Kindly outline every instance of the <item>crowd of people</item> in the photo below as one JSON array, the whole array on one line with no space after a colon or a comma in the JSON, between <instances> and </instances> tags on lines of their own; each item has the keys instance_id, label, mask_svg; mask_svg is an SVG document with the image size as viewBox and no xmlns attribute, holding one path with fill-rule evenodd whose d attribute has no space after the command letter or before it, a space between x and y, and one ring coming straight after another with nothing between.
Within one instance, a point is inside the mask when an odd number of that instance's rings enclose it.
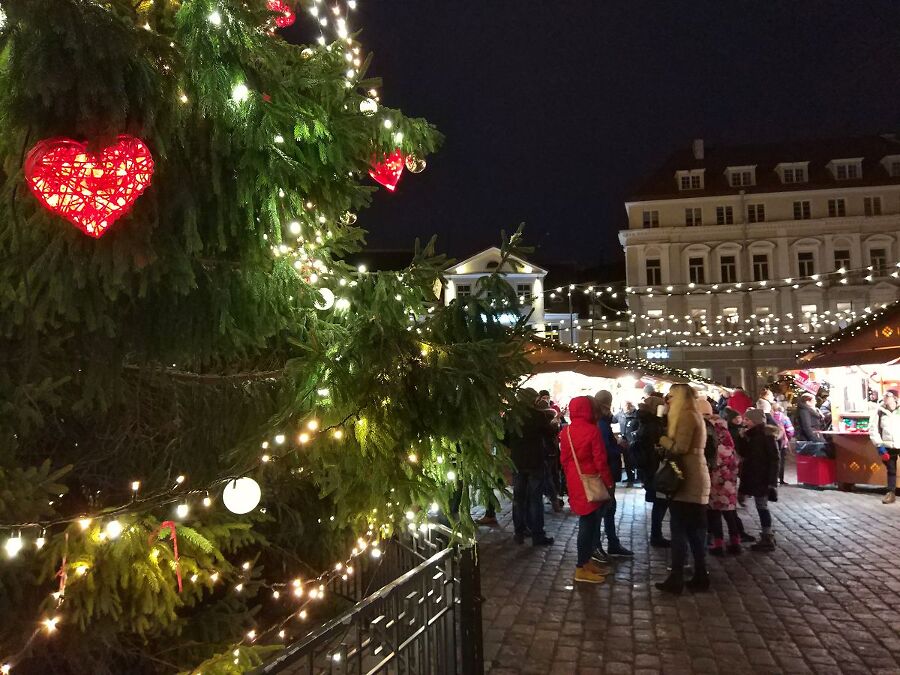
<instances>
[{"instance_id":1,"label":"crowd of people","mask_svg":"<svg viewBox=\"0 0 900 675\"><path fill-rule=\"evenodd\" d=\"M515 467L513 482L514 541L523 545L528 538L535 547L555 544L544 528L545 497L555 511L562 510L566 495L569 508L579 518L574 579L580 583L602 583L610 572L612 559L633 556L616 535L617 491L642 484L649 510L651 547L671 549L670 575L655 586L667 593L701 592L710 588L706 556L740 555L748 543L753 552L772 552L776 547L771 508L784 481L785 460L792 438L812 440L821 435L825 415L806 397L799 402L794 425L783 404L766 388L755 402L742 388L715 402L685 384L675 384L663 395L647 385L639 403L624 401L615 414L611 391L573 398L563 410L553 402L548 391L520 390L527 412L525 421L511 428L505 440ZM881 448L896 470L897 444L900 439L900 399L886 396ZM748 534L738 513L738 505L753 506L759 521L759 536ZM496 525L496 516L491 509L479 523ZM685 569L693 568L691 579L685 579ZM669 536L665 532L667 513Z\"/></svg>"}]
</instances>

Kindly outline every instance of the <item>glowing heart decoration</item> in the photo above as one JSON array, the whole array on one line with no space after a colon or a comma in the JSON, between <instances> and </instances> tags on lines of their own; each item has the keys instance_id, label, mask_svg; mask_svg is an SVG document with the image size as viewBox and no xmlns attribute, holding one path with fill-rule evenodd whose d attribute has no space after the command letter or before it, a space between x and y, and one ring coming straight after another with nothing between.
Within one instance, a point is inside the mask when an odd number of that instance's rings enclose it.
<instances>
[{"instance_id":1,"label":"glowing heart decoration","mask_svg":"<svg viewBox=\"0 0 900 675\"><path fill-rule=\"evenodd\" d=\"M88 235L99 239L118 218L127 213L141 194L149 187L154 168L154 164L150 151L142 141L132 136L121 135L115 144L107 147L97 154L89 154L84 143L64 138L47 139L36 144L26 156L24 171L29 188L44 207L70 221Z\"/></svg>"},{"instance_id":2,"label":"glowing heart decoration","mask_svg":"<svg viewBox=\"0 0 900 675\"><path fill-rule=\"evenodd\" d=\"M374 161L369 173L372 178L391 192L395 191L404 168L405 159L400 150L396 149L391 154L387 156L379 162Z\"/></svg>"},{"instance_id":3,"label":"glowing heart decoration","mask_svg":"<svg viewBox=\"0 0 900 675\"><path fill-rule=\"evenodd\" d=\"M275 25L279 28L285 28L294 24L296 20L296 14L294 10L288 3L283 0L267 0L267 9L280 15L275 18Z\"/></svg>"}]
</instances>

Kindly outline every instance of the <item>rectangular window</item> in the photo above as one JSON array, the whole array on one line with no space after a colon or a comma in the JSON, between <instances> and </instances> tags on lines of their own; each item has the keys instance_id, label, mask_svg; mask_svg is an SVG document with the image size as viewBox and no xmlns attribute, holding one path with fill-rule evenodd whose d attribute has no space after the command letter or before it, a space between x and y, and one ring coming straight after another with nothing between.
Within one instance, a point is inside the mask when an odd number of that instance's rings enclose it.
<instances>
[{"instance_id":1,"label":"rectangular window","mask_svg":"<svg viewBox=\"0 0 900 675\"><path fill-rule=\"evenodd\" d=\"M884 248L873 248L870 252L870 263L873 273L877 275L884 275L887 271L887 250Z\"/></svg>"},{"instance_id":2,"label":"rectangular window","mask_svg":"<svg viewBox=\"0 0 900 675\"><path fill-rule=\"evenodd\" d=\"M753 172L748 170L743 171L732 171L730 174L730 182L733 187L749 186L753 184Z\"/></svg>"},{"instance_id":3,"label":"rectangular window","mask_svg":"<svg viewBox=\"0 0 900 675\"><path fill-rule=\"evenodd\" d=\"M685 226L698 226L702 225L702 208L685 208Z\"/></svg>"},{"instance_id":4,"label":"rectangular window","mask_svg":"<svg viewBox=\"0 0 900 675\"><path fill-rule=\"evenodd\" d=\"M828 217L842 217L846 216L846 205L844 199L840 198L841 199L828 199Z\"/></svg>"},{"instance_id":5,"label":"rectangular window","mask_svg":"<svg viewBox=\"0 0 900 675\"><path fill-rule=\"evenodd\" d=\"M851 163L840 163L835 166L835 175L838 180L848 180L860 178L860 168L858 163L853 162Z\"/></svg>"},{"instance_id":6,"label":"rectangular window","mask_svg":"<svg viewBox=\"0 0 900 675\"><path fill-rule=\"evenodd\" d=\"M716 206L716 219L718 225L733 224L733 210L732 206Z\"/></svg>"},{"instance_id":7,"label":"rectangular window","mask_svg":"<svg viewBox=\"0 0 900 675\"><path fill-rule=\"evenodd\" d=\"M835 271L842 269L846 270L850 269L850 251L845 249L834 250L834 265Z\"/></svg>"},{"instance_id":8,"label":"rectangular window","mask_svg":"<svg viewBox=\"0 0 900 675\"><path fill-rule=\"evenodd\" d=\"M783 183L787 184L792 183L801 183L806 181L806 171L804 167L792 167L783 169Z\"/></svg>"},{"instance_id":9,"label":"rectangular window","mask_svg":"<svg viewBox=\"0 0 900 675\"><path fill-rule=\"evenodd\" d=\"M731 255L729 256L721 256L720 261L721 283L735 283L737 279L736 266L736 256Z\"/></svg>"},{"instance_id":10,"label":"rectangular window","mask_svg":"<svg viewBox=\"0 0 900 675\"><path fill-rule=\"evenodd\" d=\"M643 211L643 229L655 228L659 228L659 212L656 210L651 210L647 211Z\"/></svg>"},{"instance_id":11,"label":"rectangular window","mask_svg":"<svg viewBox=\"0 0 900 675\"><path fill-rule=\"evenodd\" d=\"M653 318L657 319L662 318L662 314L663 310L659 309L646 309L646 314L649 318Z\"/></svg>"},{"instance_id":12,"label":"rectangular window","mask_svg":"<svg viewBox=\"0 0 900 675\"><path fill-rule=\"evenodd\" d=\"M705 284L705 272L704 261L702 257L691 257L689 260L689 278L691 283L698 284Z\"/></svg>"},{"instance_id":13,"label":"rectangular window","mask_svg":"<svg viewBox=\"0 0 900 675\"><path fill-rule=\"evenodd\" d=\"M661 285L661 263L660 259L647 259L646 264L646 284L649 286Z\"/></svg>"},{"instance_id":14,"label":"rectangular window","mask_svg":"<svg viewBox=\"0 0 900 675\"><path fill-rule=\"evenodd\" d=\"M882 214L882 202L881 197L864 197L864 214L867 216L878 216Z\"/></svg>"},{"instance_id":15,"label":"rectangular window","mask_svg":"<svg viewBox=\"0 0 900 675\"><path fill-rule=\"evenodd\" d=\"M810 251L801 251L797 253L798 269L798 274L802 277L808 277L815 274L815 266L814 253Z\"/></svg>"},{"instance_id":16,"label":"rectangular window","mask_svg":"<svg viewBox=\"0 0 900 675\"><path fill-rule=\"evenodd\" d=\"M762 329L762 332L767 332L771 325L772 320L770 307L766 306L762 306L754 308L754 313L756 317L757 326Z\"/></svg>"},{"instance_id":17,"label":"rectangular window","mask_svg":"<svg viewBox=\"0 0 900 675\"><path fill-rule=\"evenodd\" d=\"M747 208L747 221L750 223L754 223L765 222L765 205L760 203L761 204L749 204Z\"/></svg>"},{"instance_id":18,"label":"rectangular window","mask_svg":"<svg viewBox=\"0 0 900 675\"><path fill-rule=\"evenodd\" d=\"M800 325L800 332L809 333L814 331L818 324L818 320L817 315L818 309L816 304L805 304L801 306L801 311L802 317Z\"/></svg>"},{"instance_id":19,"label":"rectangular window","mask_svg":"<svg viewBox=\"0 0 900 675\"><path fill-rule=\"evenodd\" d=\"M753 277L754 281L762 281L769 280L769 258L768 254L754 254L752 258L753 272Z\"/></svg>"},{"instance_id":20,"label":"rectangular window","mask_svg":"<svg viewBox=\"0 0 900 675\"><path fill-rule=\"evenodd\" d=\"M520 304L524 304L531 301L532 291L532 285L528 283L519 283L516 287L517 296L518 296Z\"/></svg>"},{"instance_id":21,"label":"rectangular window","mask_svg":"<svg viewBox=\"0 0 900 675\"><path fill-rule=\"evenodd\" d=\"M680 178L680 190L697 190L702 188L702 184L701 175L697 174L691 175L682 175Z\"/></svg>"},{"instance_id":22,"label":"rectangular window","mask_svg":"<svg viewBox=\"0 0 900 675\"><path fill-rule=\"evenodd\" d=\"M803 201L797 201L793 202L793 214L795 220L800 220L811 219L811 205L809 200L805 200Z\"/></svg>"},{"instance_id":23,"label":"rectangular window","mask_svg":"<svg viewBox=\"0 0 900 675\"><path fill-rule=\"evenodd\" d=\"M890 168L889 172L892 177L900 177L900 161L896 160L890 162Z\"/></svg>"},{"instance_id":24,"label":"rectangular window","mask_svg":"<svg viewBox=\"0 0 900 675\"><path fill-rule=\"evenodd\" d=\"M471 284L457 284L456 289L456 297L461 298L470 297L472 293L471 292Z\"/></svg>"},{"instance_id":25,"label":"rectangular window","mask_svg":"<svg viewBox=\"0 0 900 675\"><path fill-rule=\"evenodd\" d=\"M736 307L724 307L723 310L723 316L726 323L732 325L736 325L739 320L738 311Z\"/></svg>"},{"instance_id":26,"label":"rectangular window","mask_svg":"<svg viewBox=\"0 0 900 675\"><path fill-rule=\"evenodd\" d=\"M690 313L694 332L697 333L708 333L708 328L706 318L706 310L701 308L699 309L691 309Z\"/></svg>"}]
</instances>

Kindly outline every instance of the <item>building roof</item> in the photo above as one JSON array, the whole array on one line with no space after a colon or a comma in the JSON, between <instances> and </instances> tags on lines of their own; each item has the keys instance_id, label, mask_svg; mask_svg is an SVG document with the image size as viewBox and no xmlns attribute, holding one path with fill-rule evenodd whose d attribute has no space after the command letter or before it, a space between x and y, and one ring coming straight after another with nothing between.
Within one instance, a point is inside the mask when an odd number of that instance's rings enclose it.
<instances>
[{"instance_id":1,"label":"building roof","mask_svg":"<svg viewBox=\"0 0 900 675\"><path fill-rule=\"evenodd\" d=\"M884 364L900 358L900 301L896 301L875 312L869 314L840 331L826 337L801 352L797 356L798 362L805 368L811 368L876 364Z\"/></svg>"},{"instance_id":2,"label":"building roof","mask_svg":"<svg viewBox=\"0 0 900 675\"><path fill-rule=\"evenodd\" d=\"M499 247L490 247L477 253L462 261L456 262L448 266L445 271L451 274L468 274L491 273L497 271L497 265L503 255ZM502 271L507 273L520 274L530 274L547 275L546 270L518 256L510 255L506 266ZM517 265L509 265L513 262Z\"/></svg>"},{"instance_id":3,"label":"building roof","mask_svg":"<svg viewBox=\"0 0 900 675\"><path fill-rule=\"evenodd\" d=\"M819 189L876 185L900 185L900 177L891 177L881 161L885 156L900 155L900 137L893 134L733 146L705 147L702 160L696 158L692 147L688 146L673 153L664 164L641 184L628 201L682 198L687 199L706 196L737 195L743 190L746 194L776 192L803 191ZM853 180L836 180L827 166L833 160L862 158L862 178ZM809 162L807 182L783 184L775 169L780 163ZM751 186L731 187L726 174L727 167L756 166L756 184ZM679 191L676 181L676 171L704 169L704 189Z\"/></svg>"}]
</instances>

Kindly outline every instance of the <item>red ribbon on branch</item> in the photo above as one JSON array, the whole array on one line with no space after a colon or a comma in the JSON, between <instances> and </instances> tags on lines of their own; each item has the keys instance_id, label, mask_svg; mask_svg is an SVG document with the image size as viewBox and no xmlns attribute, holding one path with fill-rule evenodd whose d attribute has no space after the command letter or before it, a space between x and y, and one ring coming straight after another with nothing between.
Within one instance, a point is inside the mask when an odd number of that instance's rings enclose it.
<instances>
[{"instance_id":1,"label":"red ribbon on branch","mask_svg":"<svg viewBox=\"0 0 900 675\"><path fill-rule=\"evenodd\" d=\"M173 549L176 575L178 584L178 590L181 594L183 586L182 577L180 568L176 528L176 524L171 521L163 521L150 536L148 540L148 545L152 545L155 539L157 540L162 530L166 529L170 530L170 533L173 544Z\"/></svg>"}]
</instances>

